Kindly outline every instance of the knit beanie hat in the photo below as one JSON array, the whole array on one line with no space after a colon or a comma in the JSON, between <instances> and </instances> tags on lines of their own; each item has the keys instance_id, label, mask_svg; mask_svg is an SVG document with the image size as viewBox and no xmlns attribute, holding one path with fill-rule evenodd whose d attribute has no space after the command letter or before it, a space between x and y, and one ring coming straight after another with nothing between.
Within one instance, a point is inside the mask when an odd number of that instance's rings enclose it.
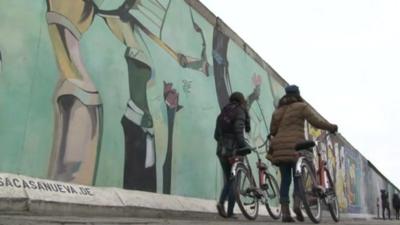
<instances>
[{"instance_id":1,"label":"knit beanie hat","mask_svg":"<svg viewBox=\"0 0 400 225\"><path fill-rule=\"evenodd\" d=\"M299 95L300 95L300 92L298 86L294 85L289 85L285 87L285 90L286 94Z\"/></svg>"}]
</instances>

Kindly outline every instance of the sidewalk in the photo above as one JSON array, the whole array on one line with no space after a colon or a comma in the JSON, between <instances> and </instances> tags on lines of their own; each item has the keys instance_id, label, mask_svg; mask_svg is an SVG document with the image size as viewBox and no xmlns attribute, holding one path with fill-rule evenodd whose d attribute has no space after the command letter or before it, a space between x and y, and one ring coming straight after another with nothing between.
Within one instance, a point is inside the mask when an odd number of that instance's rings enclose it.
<instances>
[{"instance_id":1,"label":"sidewalk","mask_svg":"<svg viewBox=\"0 0 400 225\"><path fill-rule=\"evenodd\" d=\"M194 198L137 191L126 190L119 188L112 188L94 187L60 182L56 181L34 178L26 176L3 173L0 173L0 213L3 215L12 215L16 214L21 215L50 216L115 217L163 218L167 218L172 219L177 218L204 219L208 218L213 219L218 218L217 212L215 207L216 201ZM373 215L357 214L346 214L341 215L342 219L372 219ZM265 207L260 206L259 217L268 217ZM235 207L235 213L240 214L238 207ZM324 212L324 217L329 216L329 212Z\"/></svg>"},{"instance_id":2,"label":"sidewalk","mask_svg":"<svg viewBox=\"0 0 400 225\"><path fill-rule=\"evenodd\" d=\"M216 216L215 201L202 199L160 194L147 192L127 190L119 188L94 187L60 182L56 181L34 178L26 176L4 173L0 173L0 212L3 214L46 215L73 216L92 216L145 217L165 218L202 217Z\"/></svg>"}]
</instances>

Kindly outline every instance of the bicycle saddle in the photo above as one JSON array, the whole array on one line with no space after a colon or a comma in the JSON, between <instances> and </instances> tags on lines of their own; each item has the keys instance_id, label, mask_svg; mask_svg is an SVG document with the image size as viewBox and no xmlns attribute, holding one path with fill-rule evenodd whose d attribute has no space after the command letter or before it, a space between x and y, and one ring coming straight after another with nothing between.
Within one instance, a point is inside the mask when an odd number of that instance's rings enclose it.
<instances>
[{"instance_id":1,"label":"bicycle saddle","mask_svg":"<svg viewBox=\"0 0 400 225\"><path fill-rule=\"evenodd\" d=\"M311 148L315 146L315 142L313 141L308 140L303 142L298 143L295 145L295 149L296 151L305 150L312 150Z\"/></svg>"},{"instance_id":2,"label":"bicycle saddle","mask_svg":"<svg viewBox=\"0 0 400 225\"><path fill-rule=\"evenodd\" d=\"M242 148L235 150L235 154L237 155L244 156L251 153L251 149L246 147L247 148Z\"/></svg>"}]
</instances>

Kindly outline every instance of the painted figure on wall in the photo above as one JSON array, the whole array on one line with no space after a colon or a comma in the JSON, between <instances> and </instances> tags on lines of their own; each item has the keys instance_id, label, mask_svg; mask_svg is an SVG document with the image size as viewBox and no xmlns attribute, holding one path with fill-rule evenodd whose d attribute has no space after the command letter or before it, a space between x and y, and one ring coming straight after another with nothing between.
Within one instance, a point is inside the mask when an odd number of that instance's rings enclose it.
<instances>
[{"instance_id":1,"label":"painted figure on wall","mask_svg":"<svg viewBox=\"0 0 400 225\"><path fill-rule=\"evenodd\" d=\"M349 165L348 176L347 174L348 178L347 180L348 184L347 188L349 189L347 191L348 195L347 197L349 201L349 204L354 204L356 203L355 182L356 170L354 162L349 159L348 160Z\"/></svg>"},{"instance_id":2,"label":"painted figure on wall","mask_svg":"<svg viewBox=\"0 0 400 225\"><path fill-rule=\"evenodd\" d=\"M262 76L255 74L253 74L252 79L253 88L253 92L247 97L248 109L249 113L251 114L250 118L252 123L251 125L252 129L250 132L250 138L252 141L253 145L260 145L264 143L266 136L269 132L267 123L265 118L263 109L260 105L259 100L261 92Z\"/></svg>"},{"instance_id":3,"label":"painted figure on wall","mask_svg":"<svg viewBox=\"0 0 400 225\"><path fill-rule=\"evenodd\" d=\"M229 37L224 34L220 29L221 29L220 25L221 21L217 18L216 24L214 28L213 37L213 44L212 49L213 62L214 76L217 96L220 109L222 109L229 101L229 97L232 92L231 84L229 74L229 65L227 56Z\"/></svg>"},{"instance_id":4,"label":"painted figure on wall","mask_svg":"<svg viewBox=\"0 0 400 225\"><path fill-rule=\"evenodd\" d=\"M208 64L206 56L204 36L200 27L194 21L192 13L191 18L195 32L198 32L201 36L203 41L199 58L190 57L176 51L169 46L161 39L163 26L170 2L166 5L162 5L159 1L155 0L140 1L138 0L126 0L118 9L109 11L99 10L97 14L102 17L113 34L127 47L125 56L128 66L128 70L130 97L126 112L121 121L125 135L125 156L124 179L123 187L126 189L142 190L155 192L157 188L156 163L153 124L152 116L149 108L146 94L148 82L152 79L152 66L151 55L146 44L143 39L143 35L147 36L156 44L164 50L183 67L199 71L205 75L208 75ZM134 12L142 7L146 7L146 11L139 11L147 17L152 16L152 21L157 29L157 32L149 30L135 17ZM174 117L169 116L169 127L168 131L172 133ZM170 175L165 178L170 180Z\"/></svg>"},{"instance_id":5,"label":"painted figure on wall","mask_svg":"<svg viewBox=\"0 0 400 225\"><path fill-rule=\"evenodd\" d=\"M49 32L59 70L60 77L54 94L55 114L55 128L53 146L48 175L51 179L71 182L90 185L93 181L101 136L102 118L102 108L100 96L83 63L81 58L79 46L79 41L82 36L89 28L93 21L94 13L94 7L89 1L75 0L47 0L47 20Z\"/></svg>"},{"instance_id":6,"label":"painted figure on wall","mask_svg":"<svg viewBox=\"0 0 400 225\"><path fill-rule=\"evenodd\" d=\"M347 194L347 190L345 181L345 177L346 171L344 151L345 151L343 146L340 146L338 150L338 163L336 177L336 184L335 182L336 191L338 198L339 207L342 209L346 209L348 207Z\"/></svg>"},{"instance_id":7,"label":"painted figure on wall","mask_svg":"<svg viewBox=\"0 0 400 225\"><path fill-rule=\"evenodd\" d=\"M361 162L360 155L354 149L350 148L346 148L346 179L345 181L346 185L346 189L348 204L348 211L352 213L360 213L362 209L361 200Z\"/></svg>"},{"instance_id":8,"label":"painted figure on wall","mask_svg":"<svg viewBox=\"0 0 400 225\"><path fill-rule=\"evenodd\" d=\"M229 103L229 97L233 92L230 78L228 56L229 37L221 31L221 25L222 21L218 18L214 27L213 38L212 52L213 60L213 67L215 83L217 98L220 109ZM264 112L259 102L259 98L261 93L262 76L256 74L252 74L251 81L253 85L253 90L247 97L247 106L250 114L250 119L252 122L251 126L255 125L251 132L249 139L252 140L252 144L258 146L265 142L269 132L269 128L265 119ZM275 178L280 182L280 176L277 169L275 172ZM270 90L262 90L265 91L271 91L272 98L276 96L273 93L272 86L270 86ZM224 183L226 183L228 178L224 175ZM269 79L269 74L266 75ZM272 85L270 80L269 85Z\"/></svg>"},{"instance_id":9,"label":"painted figure on wall","mask_svg":"<svg viewBox=\"0 0 400 225\"><path fill-rule=\"evenodd\" d=\"M102 117L100 96L84 67L79 54L79 39L90 26L95 15L102 17L111 31L126 47L125 58L127 63L130 98L127 104L126 112L121 121L125 135L125 147L124 188L151 191L156 191L156 162L153 123L147 100L147 84L153 76L151 58L147 47L143 39L143 35L148 36L152 41L163 49L183 67L192 69L208 75L208 64L205 51L206 47L203 33L201 29L194 21L191 9L190 10L194 30L202 36L200 58L191 57L177 52L166 44L161 38L164 23L171 1L164 5L158 0L141 1L137 0L125 0L118 9L106 11L99 8L95 0L48 0L48 19L50 35L61 73L60 83L55 94L56 106L56 133L49 172L49 177L53 179L86 184L91 184L94 176L101 134ZM148 17L157 26L157 33L146 28L132 13L142 13L142 16ZM173 118L168 123L173 122Z\"/></svg>"},{"instance_id":10,"label":"painted figure on wall","mask_svg":"<svg viewBox=\"0 0 400 225\"><path fill-rule=\"evenodd\" d=\"M232 93L232 88L230 78L229 70L228 53L229 37L224 34L221 30L221 25L222 21L217 17L216 23L214 27L213 38L212 54L213 58L213 66L215 83L217 98L220 109L222 109L229 101L229 97ZM253 86L253 90L247 97L249 111L254 103L256 103L259 110L259 113L258 113L260 121L262 120L266 128L268 134L268 128L267 124L265 120L264 113L258 102L261 90L262 79L260 75L254 74L251 79ZM266 135L265 133L264 137L260 137L257 135L254 139L265 141ZM253 112L255 110L250 110Z\"/></svg>"},{"instance_id":11,"label":"painted figure on wall","mask_svg":"<svg viewBox=\"0 0 400 225\"><path fill-rule=\"evenodd\" d=\"M173 88L173 84L171 83L164 82L164 99L167 110L168 126L168 137L167 152L165 160L163 166L163 193L168 194L172 193L171 192L172 166L173 146L173 135L175 116L178 111L184 107L179 104L179 93Z\"/></svg>"}]
</instances>

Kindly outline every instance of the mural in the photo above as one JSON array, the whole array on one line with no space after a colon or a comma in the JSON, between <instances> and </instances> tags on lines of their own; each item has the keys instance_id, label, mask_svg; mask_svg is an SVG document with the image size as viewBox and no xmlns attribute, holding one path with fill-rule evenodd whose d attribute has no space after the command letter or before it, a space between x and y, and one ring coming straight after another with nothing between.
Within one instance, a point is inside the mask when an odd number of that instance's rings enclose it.
<instances>
[{"instance_id":1,"label":"mural","mask_svg":"<svg viewBox=\"0 0 400 225\"><path fill-rule=\"evenodd\" d=\"M208 65L205 50L206 45L201 28L196 24L190 10L191 20L195 31L201 35L202 41L201 60L177 52L165 43L161 37L163 27L171 1L164 5L158 1L145 1L127 0L114 10L101 10L94 1L68 0L61 1L47 0L48 9L47 18L51 39L53 43L60 71L63 75L60 79L55 98L58 105L56 112L56 126L57 134L51 160L55 165L50 165L50 177L57 180L77 182L87 184L92 184L98 151L101 124L102 118L100 97L81 60L79 48L79 40L83 34L88 29L96 15L102 17L109 29L121 43L126 46L125 57L128 67L128 74L130 99L127 104L127 109L121 121L125 135L125 153L124 188L151 191L156 191L156 163L153 122L147 99L147 86L152 76L152 68L151 55L141 35L146 35L175 59L181 66L198 70L208 76ZM164 175L167 180L163 184L170 185L170 161L174 115L169 108L168 132L168 152ZM132 11L136 11L150 20L158 28L153 32L142 24ZM169 188L165 187L166 193L170 193ZM65 71L64 67L72 67ZM83 102L89 98L91 102ZM92 137L88 142L87 137ZM89 104L94 106L89 108Z\"/></svg>"},{"instance_id":2,"label":"mural","mask_svg":"<svg viewBox=\"0 0 400 225\"><path fill-rule=\"evenodd\" d=\"M391 184L381 175L379 173L374 166L370 163L340 135L328 135L326 140L319 146L321 150L323 159L327 162L327 165L335 183L336 192L338 197L339 206L341 211L349 213L360 213L377 214L377 202L380 202L380 190L384 189L391 193L398 193L398 189ZM325 132L314 128L309 124L306 123L306 139L317 140L322 141L322 138L327 136Z\"/></svg>"},{"instance_id":3,"label":"mural","mask_svg":"<svg viewBox=\"0 0 400 225\"><path fill-rule=\"evenodd\" d=\"M215 152L216 144L212 137L216 117L233 91L240 91L247 97L252 129L247 138L251 145L257 146L263 144L269 131L270 118L280 97L284 94L285 81L268 65L261 59L218 18L213 17L197 0L174 1L167 0L44 0L40 1L4 1L0 3L0 33L7 34L0 36L0 149L0 171L88 185L120 187L130 189L211 199L217 199L223 181L221 170ZM390 196L398 191L378 170L342 137L338 136L327 139L322 145L323 155L334 178L342 212L377 214L376 204L381 189L387 190ZM322 138L322 132L307 125L306 137L310 139ZM278 170L271 165L271 172L280 180ZM253 166L255 156L249 155Z\"/></svg>"}]
</instances>

